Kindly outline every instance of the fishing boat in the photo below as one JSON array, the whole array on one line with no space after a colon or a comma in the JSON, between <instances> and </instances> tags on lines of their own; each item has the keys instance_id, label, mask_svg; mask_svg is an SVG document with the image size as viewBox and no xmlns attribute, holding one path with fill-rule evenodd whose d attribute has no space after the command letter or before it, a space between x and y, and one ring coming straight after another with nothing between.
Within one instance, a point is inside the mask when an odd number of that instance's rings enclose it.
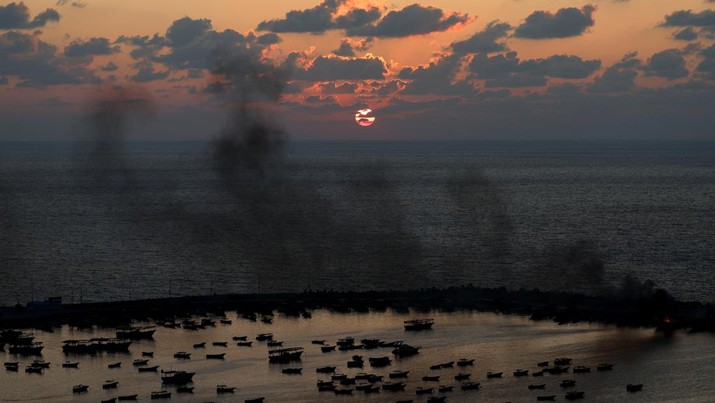
<instances>
[{"instance_id":1,"label":"fishing boat","mask_svg":"<svg viewBox=\"0 0 715 403\"><path fill-rule=\"evenodd\" d=\"M545 384L530 384L529 386L528 384L528 389L531 390L541 389L545 389Z\"/></svg>"},{"instance_id":2,"label":"fishing boat","mask_svg":"<svg viewBox=\"0 0 715 403\"><path fill-rule=\"evenodd\" d=\"M245 341L247 340L247 336L233 336L232 339L234 341Z\"/></svg>"},{"instance_id":3,"label":"fishing boat","mask_svg":"<svg viewBox=\"0 0 715 403\"><path fill-rule=\"evenodd\" d=\"M246 347L251 347L252 345L252 341L238 341L237 344L237 346Z\"/></svg>"},{"instance_id":4,"label":"fishing boat","mask_svg":"<svg viewBox=\"0 0 715 403\"><path fill-rule=\"evenodd\" d=\"M152 399L166 399L171 398L171 392L164 390L160 390L162 391L152 391L150 397Z\"/></svg>"},{"instance_id":5,"label":"fishing boat","mask_svg":"<svg viewBox=\"0 0 715 403\"><path fill-rule=\"evenodd\" d=\"M226 385L217 385L216 389L218 394L234 393L236 387L230 387Z\"/></svg>"},{"instance_id":6,"label":"fishing boat","mask_svg":"<svg viewBox=\"0 0 715 403\"><path fill-rule=\"evenodd\" d=\"M193 348L204 348L206 343L207 342L199 342L201 343L197 343L193 344Z\"/></svg>"},{"instance_id":7,"label":"fishing boat","mask_svg":"<svg viewBox=\"0 0 715 403\"><path fill-rule=\"evenodd\" d=\"M103 389L113 389L117 388L119 382L115 380L106 380L102 386Z\"/></svg>"},{"instance_id":8,"label":"fishing boat","mask_svg":"<svg viewBox=\"0 0 715 403\"><path fill-rule=\"evenodd\" d=\"M423 376L422 379L424 381L439 382L440 376L438 375L434 376Z\"/></svg>"},{"instance_id":9,"label":"fishing boat","mask_svg":"<svg viewBox=\"0 0 715 403\"><path fill-rule=\"evenodd\" d=\"M28 344L13 344L9 345L8 350L9 354L28 355L41 355L44 347L42 342L33 342Z\"/></svg>"},{"instance_id":10,"label":"fishing boat","mask_svg":"<svg viewBox=\"0 0 715 403\"><path fill-rule=\"evenodd\" d=\"M161 371L162 374L161 379L163 383L168 384L182 385L191 382L193 377L195 374L194 372L180 371Z\"/></svg>"},{"instance_id":11,"label":"fishing boat","mask_svg":"<svg viewBox=\"0 0 715 403\"><path fill-rule=\"evenodd\" d=\"M407 378L410 371L406 370L397 370L389 373L388 375L390 379L405 378Z\"/></svg>"},{"instance_id":12,"label":"fishing boat","mask_svg":"<svg viewBox=\"0 0 715 403\"><path fill-rule=\"evenodd\" d=\"M135 327L129 326L127 327L121 327L116 329L116 338L121 339L137 340L144 339L152 339L153 335L156 330L155 326L145 326Z\"/></svg>"},{"instance_id":13,"label":"fishing boat","mask_svg":"<svg viewBox=\"0 0 715 403\"><path fill-rule=\"evenodd\" d=\"M335 371L336 367L334 366L323 366L325 367L320 367L316 368L316 372L319 373L332 373Z\"/></svg>"},{"instance_id":14,"label":"fishing boat","mask_svg":"<svg viewBox=\"0 0 715 403\"><path fill-rule=\"evenodd\" d=\"M321 350L323 353L327 353L330 352L335 351L336 347L337 346L323 345L325 346L321 346Z\"/></svg>"},{"instance_id":15,"label":"fishing boat","mask_svg":"<svg viewBox=\"0 0 715 403\"><path fill-rule=\"evenodd\" d=\"M269 350L269 363L283 363L300 360L303 352L303 347L290 347L286 348L271 350Z\"/></svg>"},{"instance_id":16,"label":"fishing boat","mask_svg":"<svg viewBox=\"0 0 715 403\"><path fill-rule=\"evenodd\" d=\"M256 336L256 340L259 341L263 341L272 340L273 338L273 333L261 333Z\"/></svg>"},{"instance_id":17,"label":"fishing boat","mask_svg":"<svg viewBox=\"0 0 715 403\"><path fill-rule=\"evenodd\" d=\"M458 381L462 381L467 380L470 378L471 374L469 373L458 373L458 374L454 376L454 379Z\"/></svg>"},{"instance_id":18,"label":"fishing boat","mask_svg":"<svg viewBox=\"0 0 715 403\"><path fill-rule=\"evenodd\" d=\"M417 319L404 321L404 329L408 331L413 331L428 330L432 329L434 323L434 319L428 318L430 319Z\"/></svg>"},{"instance_id":19,"label":"fishing boat","mask_svg":"<svg viewBox=\"0 0 715 403\"><path fill-rule=\"evenodd\" d=\"M159 366L152 366L150 367L138 367L138 372L157 372Z\"/></svg>"},{"instance_id":20,"label":"fishing boat","mask_svg":"<svg viewBox=\"0 0 715 403\"><path fill-rule=\"evenodd\" d=\"M226 353L220 353L216 354L206 354L206 359L219 359L223 360Z\"/></svg>"},{"instance_id":21,"label":"fishing boat","mask_svg":"<svg viewBox=\"0 0 715 403\"><path fill-rule=\"evenodd\" d=\"M72 389L73 393L83 393L88 391L89 387L88 385L80 384L76 385L74 385Z\"/></svg>"},{"instance_id":22,"label":"fishing boat","mask_svg":"<svg viewBox=\"0 0 715 403\"><path fill-rule=\"evenodd\" d=\"M35 367L29 366L25 367L25 373L31 373L42 374L44 369L45 368L40 367Z\"/></svg>"},{"instance_id":23,"label":"fishing boat","mask_svg":"<svg viewBox=\"0 0 715 403\"><path fill-rule=\"evenodd\" d=\"M370 357L369 360L370 365L374 367L381 367L388 366L390 365L392 361L391 361L390 357L386 356L381 356L383 357Z\"/></svg>"},{"instance_id":24,"label":"fishing boat","mask_svg":"<svg viewBox=\"0 0 715 403\"><path fill-rule=\"evenodd\" d=\"M453 385L446 386L448 385L440 385L438 388L439 393L452 392L454 387Z\"/></svg>"},{"instance_id":25,"label":"fishing boat","mask_svg":"<svg viewBox=\"0 0 715 403\"><path fill-rule=\"evenodd\" d=\"M461 367L470 366L474 365L475 360L473 359L468 359L462 358L457 361L457 365Z\"/></svg>"},{"instance_id":26,"label":"fishing boat","mask_svg":"<svg viewBox=\"0 0 715 403\"><path fill-rule=\"evenodd\" d=\"M227 347L227 342L220 341L216 341L211 344L214 346Z\"/></svg>"},{"instance_id":27,"label":"fishing boat","mask_svg":"<svg viewBox=\"0 0 715 403\"><path fill-rule=\"evenodd\" d=\"M185 352L181 351L183 352L177 352L174 354L174 358L179 359L190 359L191 353Z\"/></svg>"},{"instance_id":28,"label":"fishing boat","mask_svg":"<svg viewBox=\"0 0 715 403\"><path fill-rule=\"evenodd\" d=\"M142 366L147 365L149 360L147 359L136 359L133 361L133 365L136 366Z\"/></svg>"},{"instance_id":29,"label":"fishing boat","mask_svg":"<svg viewBox=\"0 0 715 403\"><path fill-rule=\"evenodd\" d=\"M427 387L417 387L416 389L416 393L417 395L428 394L432 394L434 389L433 387L425 388Z\"/></svg>"},{"instance_id":30,"label":"fishing boat","mask_svg":"<svg viewBox=\"0 0 715 403\"><path fill-rule=\"evenodd\" d=\"M598 364L597 368L597 371L609 371L613 369L613 364Z\"/></svg>"},{"instance_id":31,"label":"fishing boat","mask_svg":"<svg viewBox=\"0 0 715 403\"><path fill-rule=\"evenodd\" d=\"M583 399L585 393L581 391L572 391L565 394L565 399L570 400L572 400Z\"/></svg>"},{"instance_id":32,"label":"fishing boat","mask_svg":"<svg viewBox=\"0 0 715 403\"><path fill-rule=\"evenodd\" d=\"M120 368L122 363L120 362L115 362L117 363L112 363L108 364L108 368Z\"/></svg>"},{"instance_id":33,"label":"fishing boat","mask_svg":"<svg viewBox=\"0 0 715 403\"><path fill-rule=\"evenodd\" d=\"M136 394L132 394L130 395L119 395L117 398L117 400L122 401L132 401L137 400L138 395Z\"/></svg>"},{"instance_id":34,"label":"fishing boat","mask_svg":"<svg viewBox=\"0 0 715 403\"><path fill-rule=\"evenodd\" d=\"M465 382L461 384L460 388L463 390L478 390L480 387L481 386L479 382L475 382L469 381L470 382Z\"/></svg>"},{"instance_id":35,"label":"fishing boat","mask_svg":"<svg viewBox=\"0 0 715 403\"><path fill-rule=\"evenodd\" d=\"M419 353L420 346L414 347L404 343L402 343L394 348L392 351L393 354L401 358L411 356Z\"/></svg>"},{"instance_id":36,"label":"fishing boat","mask_svg":"<svg viewBox=\"0 0 715 403\"><path fill-rule=\"evenodd\" d=\"M528 376L529 370L527 369L518 369L514 371L513 374L515 377L519 377Z\"/></svg>"}]
</instances>

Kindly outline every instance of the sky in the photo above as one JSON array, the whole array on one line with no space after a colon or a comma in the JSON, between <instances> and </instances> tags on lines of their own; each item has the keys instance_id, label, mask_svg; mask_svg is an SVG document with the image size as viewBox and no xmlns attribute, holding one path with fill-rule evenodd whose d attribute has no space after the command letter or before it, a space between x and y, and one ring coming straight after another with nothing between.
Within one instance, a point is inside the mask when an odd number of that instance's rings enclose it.
<instances>
[{"instance_id":1,"label":"sky","mask_svg":"<svg viewBox=\"0 0 715 403\"><path fill-rule=\"evenodd\" d=\"M183 0L41 0L0 3L0 140L71 140L81 135L83 119L97 102L125 89L151 101L152 109L133 120L125 134L131 139L212 139L226 122L226 110L235 102L248 102L295 139L355 140L532 139L715 139L715 0L481 0L402 1L324 0L259 1L227 0L197 1ZM371 107L377 120L368 128L355 124L355 111Z\"/></svg>"}]
</instances>

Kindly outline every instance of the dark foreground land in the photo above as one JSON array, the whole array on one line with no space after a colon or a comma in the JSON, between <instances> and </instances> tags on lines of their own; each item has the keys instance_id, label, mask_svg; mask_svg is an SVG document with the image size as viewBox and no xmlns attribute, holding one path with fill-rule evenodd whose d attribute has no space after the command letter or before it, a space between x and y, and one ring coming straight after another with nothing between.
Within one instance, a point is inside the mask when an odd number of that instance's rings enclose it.
<instances>
[{"instance_id":1,"label":"dark foreground land","mask_svg":"<svg viewBox=\"0 0 715 403\"><path fill-rule=\"evenodd\" d=\"M48 330L64 324L80 327L103 326L107 327L127 325L132 321L159 320L196 314L221 313L227 310L235 310L240 313L277 311L288 316L306 316L311 309L328 309L340 312L384 311L388 308L405 313L411 308L419 312L469 310L530 316L534 320L552 320L559 323L592 322L622 326L655 328L669 331L684 329L693 332L706 331L715 332L715 307L697 302L681 302L673 299L665 292L657 292L646 297L601 297L562 292L478 288L471 286L400 291L371 291L357 292L307 291L299 293L259 294L234 294L169 298L35 307L0 307L0 328L34 328Z\"/></svg>"}]
</instances>

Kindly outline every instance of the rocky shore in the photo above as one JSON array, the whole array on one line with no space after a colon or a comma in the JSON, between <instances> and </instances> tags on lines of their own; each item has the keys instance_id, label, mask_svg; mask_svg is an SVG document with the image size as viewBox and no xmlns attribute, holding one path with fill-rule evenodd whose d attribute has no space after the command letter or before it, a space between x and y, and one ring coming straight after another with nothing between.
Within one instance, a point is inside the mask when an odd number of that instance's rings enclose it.
<instances>
[{"instance_id":1,"label":"rocky shore","mask_svg":"<svg viewBox=\"0 0 715 403\"><path fill-rule=\"evenodd\" d=\"M258 313L275 311L288 316L309 316L312 309L327 309L339 312L360 312L392 310L406 313L411 309L422 312L468 310L506 314L526 315L535 320L552 320L561 324L581 322L590 322L622 326L654 328L670 332L679 329L695 332L706 331L715 332L715 306L695 302L681 302L670 297L665 291L658 290L650 296L636 298L591 296L574 293L533 290L508 290L504 288L480 288L471 286L400 291L366 291L358 292L306 291L298 293L263 294L231 294L76 304L59 304L54 306L28 307L21 306L0 308L0 328L34 328L48 331L63 324L83 328L94 326L111 327L126 325L133 321L162 320L194 314L222 314L227 310L235 310L241 313Z\"/></svg>"}]
</instances>

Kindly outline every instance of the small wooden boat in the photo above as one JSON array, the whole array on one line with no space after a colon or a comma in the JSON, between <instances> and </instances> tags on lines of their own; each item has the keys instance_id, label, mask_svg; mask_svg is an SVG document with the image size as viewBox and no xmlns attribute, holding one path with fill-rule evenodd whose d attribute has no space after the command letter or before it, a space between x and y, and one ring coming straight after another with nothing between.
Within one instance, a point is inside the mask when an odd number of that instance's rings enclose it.
<instances>
[{"instance_id":1,"label":"small wooden boat","mask_svg":"<svg viewBox=\"0 0 715 403\"><path fill-rule=\"evenodd\" d=\"M117 400L122 401L132 401L137 400L138 395L136 394L132 394L130 395L119 395L117 398Z\"/></svg>"},{"instance_id":2,"label":"small wooden boat","mask_svg":"<svg viewBox=\"0 0 715 403\"><path fill-rule=\"evenodd\" d=\"M528 376L528 374L529 370L519 369L518 369L514 371L513 374L515 377L519 377Z\"/></svg>"},{"instance_id":3,"label":"small wooden boat","mask_svg":"<svg viewBox=\"0 0 715 403\"><path fill-rule=\"evenodd\" d=\"M541 396L537 396L536 399L538 401L553 401L556 399L556 395L539 395Z\"/></svg>"},{"instance_id":4,"label":"small wooden boat","mask_svg":"<svg viewBox=\"0 0 715 403\"><path fill-rule=\"evenodd\" d=\"M238 341L237 344L237 346L246 347L251 347L252 345L252 341Z\"/></svg>"},{"instance_id":5,"label":"small wooden boat","mask_svg":"<svg viewBox=\"0 0 715 403\"><path fill-rule=\"evenodd\" d=\"M19 371L19 362L5 362L4 365L6 370L15 372Z\"/></svg>"},{"instance_id":6,"label":"small wooden boat","mask_svg":"<svg viewBox=\"0 0 715 403\"><path fill-rule=\"evenodd\" d=\"M181 386L177 388L177 393L193 393L194 387L192 386Z\"/></svg>"},{"instance_id":7,"label":"small wooden boat","mask_svg":"<svg viewBox=\"0 0 715 403\"><path fill-rule=\"evenodd\" d=\"M268 347L279 347L283 345L283 341L281 341L269 340L267 343Z\"/></svg>"},{"instance_id":8,"label":"small wooden boat","mask_svg":"<svg viewBox=\"0 0 715 403\"><path fill-rule=\"evenodd\" d=\"M73 362L67 361L61 365L63 366L61 367L66 368L78 368L79 362Z\"/></svg>"},{"instance_id":9,"label":"small wooden boat","mask_svg":"<svg viewBox=\"0 0 715 403\"><path fill-rule=\"evenodd\" d=\"M575 373L589 373L590 371L590 367L580 366L574 366L572 372Z\"/></svg>"},{"instance_id":10,"label":"small wooden boat","mask_svg":"<svg viewBox=\"0 0 715 403\"><path fill-rule=\"evenodd\" d=\"M120 368L122 363L121 362L118 362L114 363L108 364L108 368Z\"/></svg>"},{"instance_id":11,"label":"small wooden boat","mask_svg":"<svg viewBox=\"0 0 715 403\"><path fill-rule=\"evenodd\" d=\"M584 392L580 391L572 391L565 394L565 399L570 400L584 399Z\"/></svg>"},{"instance_id":12,"label":"small wooden boat","mask_svg":"<svg viewBox=\"0 0 715 403\"><path fill-rule=\"evenodd\" d=\"M417 387L416 389L416 393L417 395L428 394L432 394L434 388L432 387L427 388L423 387Z\"/></svg>"},{"instance_id":13,"label":"small wooden boat","mask_svg":"<svg viewBox=\"0 0 715 403\"><path fill-rule=\"evenodd\" d=\"M115 380L106 380L102 386L103 389L114 389L118 387L118 384L119 382Z\"/></svg>"},{"instance_id":14,"label":"small wooden boat","mask_svg":"<svg viewBox=\"0 0 715 403\"><path fill-rule=\"evenodd\" d=\"M159 366L153 366L149 367L140 367L138 368L138 372L157 372Z\"/></svg>"},{"instance_id":15,"label":"small wooden boat","mask_svg":"<svg viewBox=\"0 0 715 403\"><path fill-rule=\"evenodd\" d=\"M234 341L245 341L247 340L247 336L233 336L232 339Z\"/></svg>"},{"instance_id":16,"label":"small wooden boat","mask_svg":"<svg viewBox=\"0 0 715 403\"><path fill-rule=\"evenodd\" d=\"M554 365L558 366L569 365L571 364L572 360L571 358L561 357L563 358L556 358L554 361Z\"/></svg>"},{"instance_id":17,"label":"small wooden boat","mask_svg":"<svg viewBox=\"0 0 715 403\"><path fill-rule=\"evenodd\" d=\"M401 382L386 382L381 385L381 386L383 390L392 391L401 391L405 389L406 385L405 383Z\"/></svg>"},{"instance_id":18,"label":"small wooden boat","mask_svg":"<svg viewBox=\"0 0 715 403\"><path fill-rule=\"evenodd\" d=\"M453 391L454 386L452 385L441 385L437 388L440 393L451 392Z\"/></svg>"},{"instance_id":19,"label":"small wooden boat","mask_svg":"<svg viewBox=\"0 0 715 403\"><path fill-rule=\"evenodd\" d=\"M458 374L454 376L454 379L458 381L462 381L467 380L470 378L471 374L469 373L458 373Z\"/></svg>"},{"instance_id":20,"label":"small wooden boat","mask_svg":"<svg viewBox=\"0 0 715 403\"><path fill-rule=\"evenodd\" d=\"M338 381L341 383L339 384L344 385L352 385L356 384L356 378L354 377L347 377Z\"/></svg>"},{"instance_id":21,"label":"small wooden boat","mask_svg":"<svg viewBox=\"0 0 715 403\"><path fill-rule=\"evenodd\" d=\"M487 374L487 378L490 379L497 378L501 378L503 374L503 372L488 372Z\"/></svg>"},{"instance_id":22,"label":"small wooden boat","mask_svg":"<svg viewBox=\"0 0 715 403\"><path fill-rule=\"evenodd\" d=\"M227 325L231 325L232 323L232 321L230 319L226 318L221 318L220 321L221 324Z\"/></svg>"},{"instance_id":23,"label":"small wooden boat","mask_svg":"<svg viewBox=\"0 0 715 403\"><path fill-rule=\"evenodd\" d=\"M365 394L374 393L379 393L380 389L380 387L376 385L367 385L370 386L362 390Z\"/></svg>"},{"instance_id":24,"label":"small wooden boat","mask_svg":"<svg viewBox=\"0 0 715 403\"><path fill-rule=\"evenodd\" d=\"M543 361L538 363L537 362L537 366L542 367L548 367L549 365L549 361Z\"/></svg>"},{"instance_id":25,"label":"small wooden boat","mask_svg":"<svg viewBox=\"0 0 715 403\"><path fill-rule=\"evenodd\" d=\"M597 368L597 371L609 371L613 369L613 364L598 364Z\"/></svg>"},{"instance_id":26,"label":"small wooden boat","mask_svg":"<svg viewBox=\"0 0 715 403\"><path fill-rule=\"evenodd\" d=\"M322 339L324 340L312 340L311 343L313 344L322 345L324 344L326 340Z\"/></svg>"},{"instance_id":27,"label":"small wooden boat","mask_svg":"<svg viewBox=\"0 0 715 403\"><path fill-rule=\"evenodd\" d=\"M541 389L545 389L545 384L531 384L527 386L529 390Z\"/></svg>"},{"instance_id":28,"label":"small wooden boat","mask_svg":"<svg viewBox=\"0 0 715 403\"><path fill-rule=\"evenodd\" d=\"M410 320L404 321L404 329L407 331L413 331L428 330L432 329L434 323L434 319L420 319Z\"/></svg>"},{"instance_id":29,"label":"small wooden boat","mask_svg":"<svg viewBox=\"0 0 715 403\"><path fill-rule=\"evenodd\" d=\"M115 398L109 398L111 399L107 399L101 400L101 403L115 403L117 399Z\"/></svg>"},{"instance_id":30,"label":"small wooden boat","mask_svg":"<svg viewBox=\"0 0 715 403\"><path fill-rule=\"evenodd\" d=\"M369 383L359 383L361 384L356 384L355 389L355 390L362 391L373 386Z\"/></svg>"},{"instance_id":31,"label":"small wooden boat","mask_svg":"<svg viewBox=\"0 0 715 403\"><path fill-rule=\"evenodd\" d=\"M214 346L227 347L227 342L217 341L216 341L211 344Z\"/></svg>"},{"instance_id":32,"label":"small wooden boat","mask_svg":"<svg viewBox=\"0 0 715 403\"><path fill-rule=\"evenodd\" d=\"M574 387L576 383L576 381L567 379L568 380L562 380L562 383L561 381L560 385L562 388Z\"/></svg>"},{"instance_id":33,"label":"small wooden boat","mask_svg":"<svg viewBox=\"0 0 715 403\"><path fill-rule=\"evenodd\" d=\"M220 353L218 354L206 354L206 359L224 359L225 353Z\"/></svg>"},{"instance_id":34,"label":"small wooden boat","mask_svg":"<svg viewBox=\"0 0 715 403\"><path fill-rule=\"evenodd\" d=\"M234 393L236 387L230 387L226 385L217 385L216 389L218 394Z\"/></svg>"},{"instance_id":35,"label":"small wooden boat","mask_svg":"<svg viewBox=\"0 0 715 403\"><path fill-rule=\"evenodd\" d=\"M259 398L247 399L243 401L246 403L263 403L265 399L265 397L260 397Z\"/></svg>"},{"instance_id":36,"label":"small wooden boat","mask_svg":"<svg viewBox=\"0 0 715 403\"><path fill-rule=\"evenodd\" d=\"M369 362L372 367L382 367L389 366L392 362L389 356L384 356L382 357L371 357L369 358Z\"/></svg>"},{"instance_id":37,"label":"small wooden boat","mask_svg":"<svg viewBox=\"0 0 715 403\"><path fill-rule=\"evenodd\" d=\"M347 378L347 374L335 373L332 375L331 376L332 381L339 380L337 381L342 380Z\"/></svg>"},{"instance_id":38,"label":"small wooden boat","mask_svg":"<svg viewBox=\"0 0 715 403\"><path fill-rule=\"evenodd\" d=\"M32 367L39 368L45 368L45 369L50 367L50 362L48 362L41 360L34 360L31 364L30 366Z\"/></svg>"},{"instance_id":39,"label":"small wooden boat","mask_svg":"<svg viewBox=\"0 0 715 403\"><path fill-rule=\"evenodd\" d=\"M532 375L534 377L539 377L544 375L545 371L542 369L543 370L533 372Z\"/></svg>"},{"instance_id":40,"label":"small wooden boat","mask_svg":"<svg viewBox=\"0 0 715 403\"><path fill-rule=\"evenodd\" d=\"M323 353L327 353L330 352L335 351L336 347L337 346L329 346L331 345L325 346L321 346L321 350Z\"/></svg>"},{"instance_id":41,"label":"small wooden boat","mask_svg":"<svg viewBox=\"0 0 715 403\"><path fill-rule=\"evenodd\" d=\"M400 378L407 378L410 371L406 370L395 370L397 371L393 371L388 374L389 378L393 379Z\"/></svg>"},{"instance_id":42,"label":"small wooden boat","mask_svg":"<svg viewBox=\"0 0 715 403\"><path fill-rule=\"evenodd\" d=\"M273 334L271 333L261 333L256 336L256 340L259 341L263 341L272 340L273 338Z\"/></svg>"},{"instance_id":43,"label":"small wooden boat","mask_svg":"<svg viewBox=\"0 0 715 403\"><path fill-rule=\"evenodd\" d=\"M475 359L468 359L462 358L457 361L457 365L461 367L469 366L473 366L474 364Z\"/></svg>"},{"instance_id":44,"label":"small wooden boat","mask_svg":"<svg viewBox=\"0 0 715 403\"><path fill-rule=\"evenodd\" d=\"M423 376L422 379L424 381L430 381L439 382L439 380L440 376L436 375L438 376Z\"/></svg>"},{"instance_id":45,"label":"small wooden boat","mask_svg":"<svg viewBox=\"0 0 715 403\"><path fill-rule=\"evenodd\" d=\"M147 359L136 359L133 361L133 365L136 366L142 366L147 365L149 360Z\"/></svg>"},{"instance_id":46,"label":"small wooden boat","mask_svg":"<svg viewBox=\"0 0 715 403\"><path fill-rule=\"evenodd\" d=\"M480 387L481 386L479 382L473 382L469 381L461 384L460 388L463 390L478 390Z\"/></svg>"},{"instance_id":47,"label":"small wooden boat","mask_svg":"<svg viewBox=\"0 0 715 403\"><path fill-rule=\"evenodd\" d=\"M144 357L152 357L154 356L154 352L150 351L143 351L142 353L141 351L141 356Z\"/></svg>"},{"instance_id":48,"label":"small wooden boat","mask_svg":"<svg viewBox=\"0 0 715 403\"><path fill-rule=\"evenodd\" d=\"M302 374L302 368L286 368L282 369L282 371L283 374Z\"/></svg>"},{"instance_id":49,"label":"small wooden boat","mask_svg":"<svg viewBox=\"0 0 715 403\"><path fill-rule=\"evenodd\" d=\"M191 353L185 352L177 352L174 354L174 358L179 359L190 359Z\"/></svg>"},{"instance_id":50,"label":"small wooden boat","mask_svg":"<svg viewBox=\"0 0 715 403\"><path fill-rule=\"evenodd\" d=\"M33 373L42 374L44 369L43 367L36 367L28 366L26 367L25 368L25 372L28 373Z\"/></svg>"},{"instance_id":51,"label":"small wooden boat","mask_svg":"<svg viewBox=\"0 0 715 403\"><path fill-rule=\"evenodd\" d=\"M164 399L171 398L171 392L164 390L160 390L162 391L152 391L150 397L152 399Z\"/></svg>"},{"instance_id":52,"label":"small wooden boat","mask_svg":"<svg viewBox=\"0 0 715 403\"><path fill-rule=\"evenodd\" d=\"M316 373L334 373L336 367L332 366L324 366L326 367L322 367L316 368Z\"/></svg>"},{"instance_id":53,"label":"small wooden boat","mask_svg":"<svg viewBox=\"0 0 715 403\"><path fill-rule=\"evenodd\" d=\"M88 385L80 384L76 385L74 385L72 390L74 394L75 393L83 393L88 391L89 387Z\"/></svg>"},{"instance_id":54,"label":"small wooden boat","mask_svg":"<svg viewBox=\"0 0 715 403\"><path fill-rule=\"evenodd\" d=\"M303 351L303 347L290 347L278 349L269 350L269 363L287 363L293 361L300 361Z\"/></svg>"},{"instance_id":55,"label":"small wooden boat","mask_svg":"<svg viewBox=\"0 0 715 403\"><path fill-rule=\"evenodd\" d=\"M643 384L628 384L626 388L627 391L630 392L635 392L642 391L643 387Z\"/></svg>"},{"instance_id":56,"label":"small wooden boat","mask_svg":"<svg viewBox=\"0 0 715 403\"><path fill-rule=\"evenodd\" d=\"M193 343L193 348L204 348L206 343L207 342L202 342L194 344Z\"/></svg>"}]
</instances>

